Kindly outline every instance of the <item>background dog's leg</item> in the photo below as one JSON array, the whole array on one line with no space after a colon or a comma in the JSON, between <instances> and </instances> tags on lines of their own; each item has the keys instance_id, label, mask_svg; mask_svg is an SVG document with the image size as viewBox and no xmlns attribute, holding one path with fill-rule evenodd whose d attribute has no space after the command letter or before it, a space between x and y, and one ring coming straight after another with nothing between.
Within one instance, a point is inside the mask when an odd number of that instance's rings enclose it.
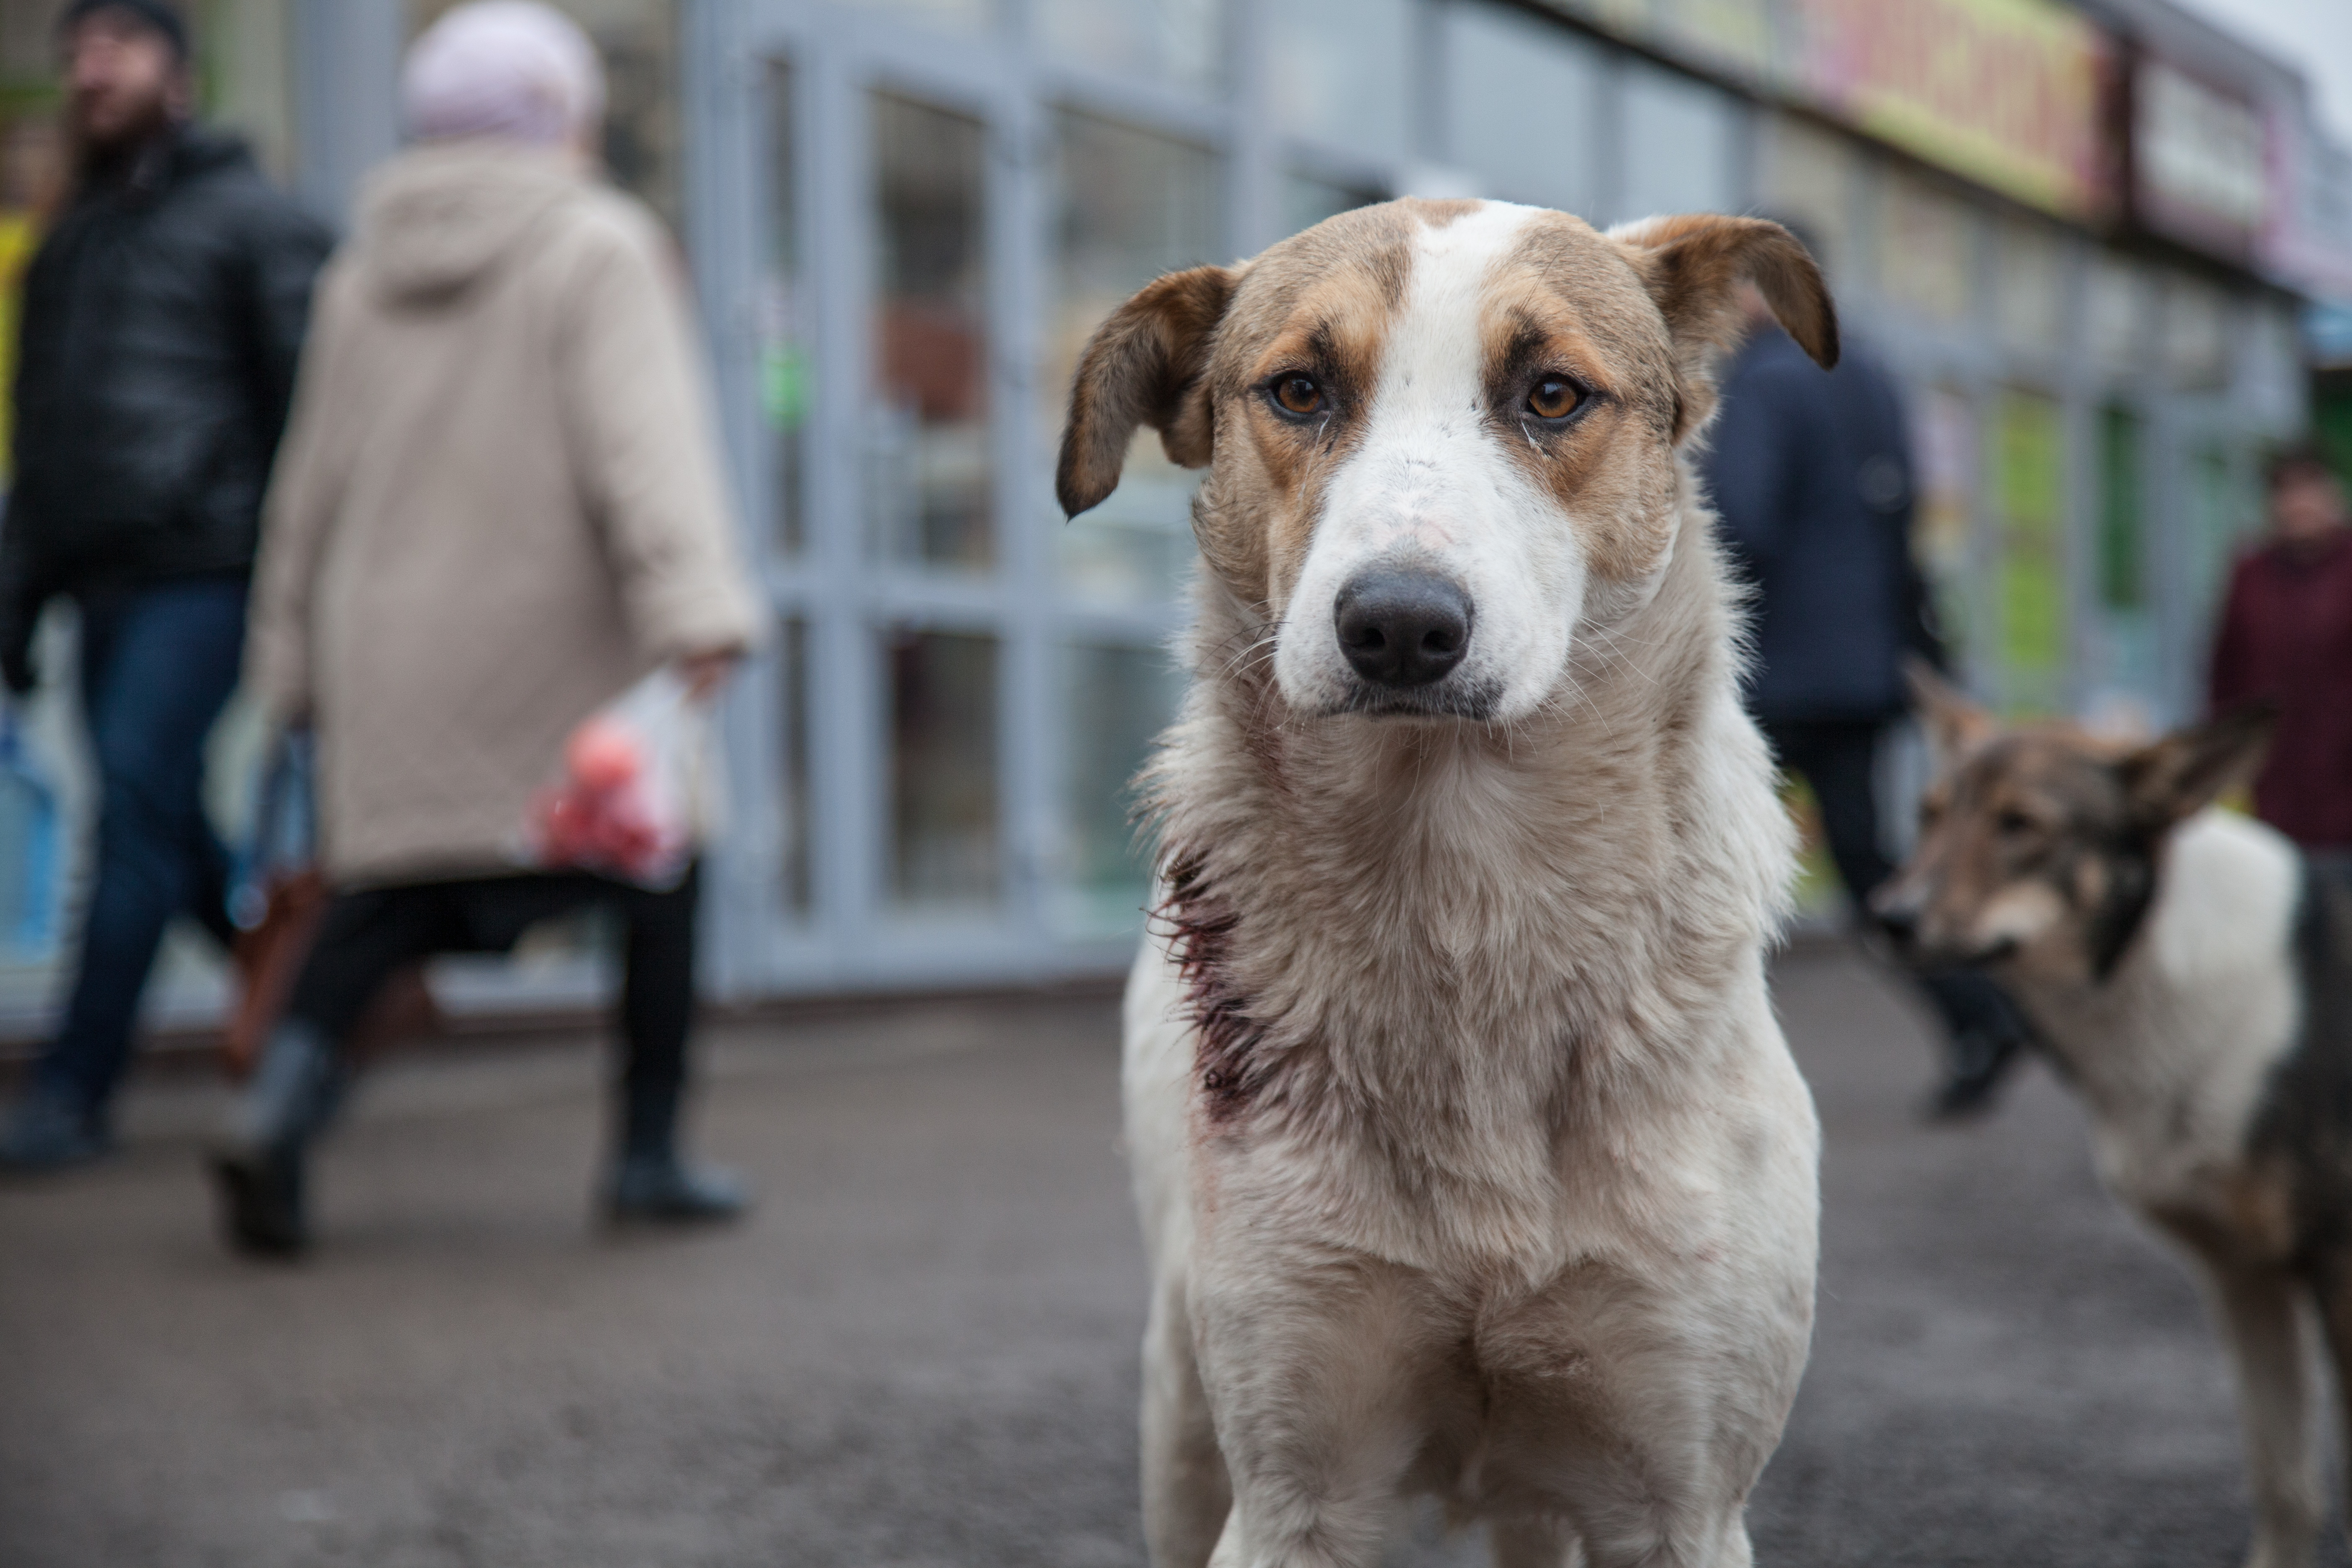
<instances>
[{"instance_id":1,"label":"background dog's leg","mask_svg":"<svg viewBox=\"0 0 2352 1568\"><path fill-rule=\"evenodd\" d=\"M1215 1547L1231 1505L1231 1488L1198 1371L1181 1280L1162 1280L1155 1291L1144 1342L1141 1438L1144 1529L1152 1568L1203 1568Z\"/></svg>"},{"instance_id":2,"label":"background dog's leg","mask_svg":"<svg viewBox=\"0 0 2352 1568\"><path fill-rule=\"evenodd\" d=\"M2339 1395L2339 1409L2343 1412L2345 1429L2341 1436L2340 1461L2352 1468L2352 1248L2322 1261L2315 1292L2320 1321ZM2347 1482L2347 1510L2352 1510L2352 1482ZM2352 1536L2352 1519L2347 1519L2347 1536Z\"/></svg>"},{"instance_id":3,"label":"background dog's leg","mask_svg":"<svg viewBox=\"0 0 2352 1568\"><path fill-rule=\"evenodd\" d=\"M1568 1527L1546 1521L1505 1520L1495 1521L1489 1528L1490 1551L1495 1568L1583 1568L1584 1555Z\"/></svg>"},{"instance_id":4,"label":"background dog's leg","mask_svg":"<svg viewBox=\"0 0 2352 1568\"><path fill-rule=\"evenodd\" d=\"M2235 1363L2247 1447L2250 1485L2255 1514L2254 1540L2247 1568L2306 1568L2313 1559L2321 1514L2319 1483L2311 1443L2305 1371L2297 1307L2300 1283L2282 1270L2240 1266L2208 1258L2219 1317Z\"/></svg>"}]
</instances>

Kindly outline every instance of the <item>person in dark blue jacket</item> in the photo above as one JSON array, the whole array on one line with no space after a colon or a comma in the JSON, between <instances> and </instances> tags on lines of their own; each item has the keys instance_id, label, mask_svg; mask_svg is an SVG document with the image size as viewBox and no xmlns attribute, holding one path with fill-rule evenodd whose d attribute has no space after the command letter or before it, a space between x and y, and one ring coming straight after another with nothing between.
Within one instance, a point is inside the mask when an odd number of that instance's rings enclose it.
<instances>
[{"instance_id":1,"label":"person in dark blue jacket","mask_svg":"<svg viewBox=\"0 0 2352 1568\"><path fill-rule=\"evenodd\" d=\"M1824 375L1755 300L1753 332L1725 374L1706 474L1735 572L1753 584L1754 660L1746 693L1751 710L1782 767L1804 776L1818 802L1830 853L1856 910L1893 868L1881 839L1874 780L1881 741L1909 708L1903 661L1911 655L1941 668L1947 660L1911 545L1915 483L1904 409L1894 381L1848 337L1835 370ZM1934 1115L1959 1115L1984 1107L2029 1031L2017 1009L1991 981L1970 971L1914 972L1914 977L1949 1039L1948 1075L1930 1106Z\"/></svg>"}]
</instances>

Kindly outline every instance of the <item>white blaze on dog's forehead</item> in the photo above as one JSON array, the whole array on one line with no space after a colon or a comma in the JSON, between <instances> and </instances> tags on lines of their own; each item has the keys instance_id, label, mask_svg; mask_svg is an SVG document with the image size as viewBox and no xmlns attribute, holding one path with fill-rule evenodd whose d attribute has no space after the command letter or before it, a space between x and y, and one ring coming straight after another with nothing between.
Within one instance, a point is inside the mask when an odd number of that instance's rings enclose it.
<instances>
[{"instance_id":1,"label":"white blaze on dog's forehead","mask_svg":"<svg viewBox=\"0 0 2352 1568\"><path fill-rule=\"evenodd\" d=\"M1476 418L1481 380L1486 285L1494 272L1516 249L1522 232L1540 209L1503 203L1486 203L1441 226L1423 228L1415 236L1404 302L1394 321L1374 398L1374 416Z\"/></svg>"}]
</instances>

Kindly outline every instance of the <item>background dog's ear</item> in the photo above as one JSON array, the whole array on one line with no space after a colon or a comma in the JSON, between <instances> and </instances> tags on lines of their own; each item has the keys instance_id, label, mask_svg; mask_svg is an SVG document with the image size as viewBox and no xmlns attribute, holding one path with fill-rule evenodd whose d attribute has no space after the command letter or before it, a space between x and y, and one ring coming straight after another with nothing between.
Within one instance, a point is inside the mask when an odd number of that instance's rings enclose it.
<instances>
[{"instance_id":1,"label":"background dog's ear","mask_svg":"<svg viewBox=\"0 0 2352 1568\"><path fill-rule=\"evenodd\" d=\"M2273 737L2277 715L2273 704L2254 703L2232 710L2198 726L2178 731L2124 757L2116 765L2136 818L2147 828L2160 830L2208 805L2228 789L2252 778Z\"/></svg>"},{"instance_id":2,"label":"background dog's ear","mask_svg":"<svg viewBox=\"0 0 2352 1568\"><path fill-rule=\"evenodd\" d=\"M1239 278L1237 269L1209 266L1162 276L1129 300L1093 334L1076 368L1056 472L1056 494L1068 517L1100 504L1117 486L1130 439L1139 425L1160 430L1170 460L1185 467L1204 467L1212 456L1213 414L1200 379L1217 325L1225 312Z\"/></svg>"},{"instance_id":3,"label":"background dog's ear","mask_svg":"<svg viewBox=\"0 0 2352 1568\"><path fill-rule=\"evenodd\" d=\"M1913 655L1905 658L1905 674L1914 702L1926 724L1938 768L1948 773L1965 756L1992 736L1998 726L1992 716L1918 656Z\"/></svg>"},{"instance_id":4,"label":"background dog's ear","mask_svg":"<svg viewBox=\"0 0 2352 1568\"><path fill-rule=\"evenodd\" d=\"M1713 405L1711 362L1747 333L1748 324L1739 285L1751 282L1783 329L1823 369L1834 366L1840 355L1839 331L1833 301L1813 258L1786 228L1767 219L1708 215L1646 218L1614 227L1607 235L1626 251L1667 323L1685 387L1685 407L1674 435L1677 441L1700 425Z\"/></svg>"}]
</instances>

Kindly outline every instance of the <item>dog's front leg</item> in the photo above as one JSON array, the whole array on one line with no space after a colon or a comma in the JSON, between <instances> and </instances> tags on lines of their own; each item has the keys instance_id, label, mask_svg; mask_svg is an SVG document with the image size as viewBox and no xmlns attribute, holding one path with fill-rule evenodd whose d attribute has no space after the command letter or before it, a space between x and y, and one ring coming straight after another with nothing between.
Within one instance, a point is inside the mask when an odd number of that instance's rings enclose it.
<instances>
[{"instance_id":1,"label":"dog's front leg","mask_svg":"<svg viewBox=\"0 0 2352 1568\"><path fill-rule=\"evenodd\" d=\"M1367 1568L1377 1563L1400 1487L1423 1437L1416 1369L1422 1339L1402 1272L1360 1259L1313 1257L1279 1247L1251 1247L1205 1269L1192 1302L1201 1367L1232 1486L1233 1501L1210 1568Z\"/></svg>"},{"instance_id":2,"label":"dog's front leg","mask_svg":"<svg viewBox=\"0 0 2352 1568\"><path fill-rule=\"evenodd\" d=\"M2313 1563L2322 1510L2307 1407L2306 1373L2297 1309L2300 1284L2284 1271L2207 1257L2207 1271L2219 1320L2236 1367L2256 1526L2247 1568L2305 1568Z\"/></svg>"},{"instance_id":3,"label":"dog's front leg","mask_svg":"<svg viewBox=\"0 0 2352 1568\"><path fill-rule=\"evenodd\" d=\"M1152 1568L1205 1568L1230 1510L1231 1490L1198 1367L1181 1277L1157 1282L1144 1343L1141 1439L1143 1511L1146 1540Z\"/></svg>"}]
</instances>

